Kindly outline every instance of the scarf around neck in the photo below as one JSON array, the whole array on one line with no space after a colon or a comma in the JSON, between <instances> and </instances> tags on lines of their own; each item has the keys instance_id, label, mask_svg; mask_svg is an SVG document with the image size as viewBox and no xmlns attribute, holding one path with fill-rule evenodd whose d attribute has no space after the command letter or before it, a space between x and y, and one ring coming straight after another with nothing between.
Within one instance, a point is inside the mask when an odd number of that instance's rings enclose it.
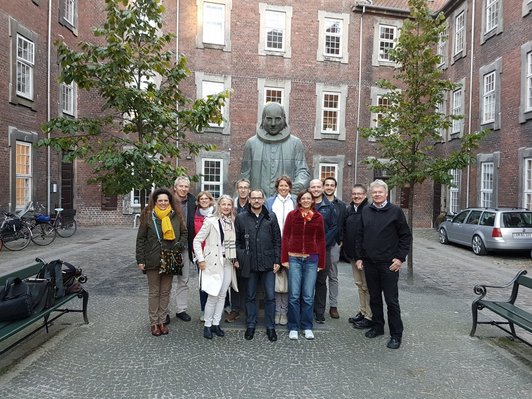
<instances>
[{"instance_id":1,"label":"scarf around neck","mask_svg":"<svg viewBox=\"0 0 532 399\"><path fill-rule=\"evenodd\" d=\"M161 220L161 226L163 234L163 239L172 241L176 238L175 235L172 224L170 220L169 215L172 211L172 207L170 205L166 210L162 210L155 206L154 211L155 215Z\"/></svg>"}]
</instances>

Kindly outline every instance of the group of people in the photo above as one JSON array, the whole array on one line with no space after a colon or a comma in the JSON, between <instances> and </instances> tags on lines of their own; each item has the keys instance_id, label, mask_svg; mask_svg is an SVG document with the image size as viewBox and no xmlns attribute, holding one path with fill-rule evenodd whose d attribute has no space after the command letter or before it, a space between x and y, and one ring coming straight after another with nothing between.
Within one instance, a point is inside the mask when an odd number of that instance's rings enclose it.
<instances>
[{"instance_id":1,"label":"group of people","mask_svg":"<svg viewBox=\"0 0 532 399\"><path fill-rule=\"evenodd\" d=\"M159 273L160 251L166 248L179 248L185 263L182 274L176 277L176 317L184 322L192 319L187 313L189 272L194 264L199 271L200 301L204 323L203 336L208 339L225 334L220 325L225 310L227 323L236 321L245 312L246 330L244 336L246 340L253 340L257 323L257 291L260 283L264 293L264 322L268 340L277 341L276 325L287 326L290 339L297 340L301 331L306 339L314 339L313 323L324 323L328 292L330 318L338 318L338 266L341 250L352 264L354 279L359 292L360 312L349 320L357 329L369 329L365 336L373 338L384 334L383 296L386 303L390 333L389 348L400 348L403 328L398 298L398 272L410 249L411 235L403 210L387 201L388 189L385 182L376 179L369 187L372 203L368 203L365 186L356 183L352 189L352 201L348 206L335 196L337 181L332 177L310 180L308 189L301 189L296 196L292 192L293 184L290 177L283 175L275 179L275 194L267 198L262 189L251 188L249 180L242 178L236 184L236 198L223 194L215 201L211 193L202 190L195 198L190 192L190 180L186 177L177 177L173 191L159 188L152 193L149 205L143 210L137 238L136 256L138 267L147 275L149 290L148 302L151 332L155 336L168 334L170 294L173 276ZM282 277L287 279L287 291L275 288L282 282Z\"/></svg>"}]
</instances>

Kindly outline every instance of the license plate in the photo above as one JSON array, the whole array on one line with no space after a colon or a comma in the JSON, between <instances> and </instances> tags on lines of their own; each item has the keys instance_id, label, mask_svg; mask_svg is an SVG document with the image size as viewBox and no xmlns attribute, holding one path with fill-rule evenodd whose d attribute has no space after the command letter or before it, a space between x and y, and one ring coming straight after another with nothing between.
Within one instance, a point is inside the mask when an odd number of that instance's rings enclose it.
<instances>
[{"instance_id":1,"label":"license plate","mask_svg":"<svg viewBox=\"0 0 532 399\"><path fill-rule=\"evenodd\" d=\"M513 233L513 238L520 239L528 238L532 238L532 232L526 232L524 233Z\"/></svg>"}]
</instances>

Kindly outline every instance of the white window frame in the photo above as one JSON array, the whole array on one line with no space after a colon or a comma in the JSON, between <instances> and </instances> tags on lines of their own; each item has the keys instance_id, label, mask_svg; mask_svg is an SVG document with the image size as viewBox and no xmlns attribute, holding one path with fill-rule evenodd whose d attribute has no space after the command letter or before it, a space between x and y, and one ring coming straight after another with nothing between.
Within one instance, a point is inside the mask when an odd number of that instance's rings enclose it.
<instances>
[{"instance_id":1,"label":"white window frame","mask_svg":"<svg viewBox=\"0 0 532 399\"><path fill-rule=\"evenodd\" d=\"M74 26L76 21L76 0L61 0L64 1L64 17L65 21Z\"/></svg>"},{"instance_id":2,"label":"white window frame","mask_svg":"<svg viewBox=\"0 0 532 399\"><path fill-rule=\"evenodd\" d=\"M479 111L481 124L483 128L488 128L493 130L497 130L501 128L501 83L502 63L502 59L498 58L493 62L480 68L479 73Z\"/></svg>"},{"instance_id":3,"label":"white window frame","mask_svg":"<svg viewBox=\"0 0 532 399\"><path fill-rule=\"evenodd\" d=\"M519 122L524 123L528 120L532 120L532 41L529 41L521 46L520 66L521 74L521 88L519 114Z\"/></svg>"},{"instance_id":4,"label":"white window frame","mask_svg":"<svg viewBox=\"0 0 532 399\"><path fill-rule=\"evenodd\" d=\"M446 115L446 96L444 96L444 98L441 102L436 105L436 111L437 113L442 115ZM447 138L447 130L443 128L441 128L437 130L438 135L441 137L442 141L445 141Z\"/></svg>"},{"instance_id":5,"label":"white window frame","mask_svg":"<svg viewBox=\"0 0 532 399\"><path fill-rule=\"evenodd\" d=\"M483 76L483 86L482 101L483 105L482 110L482 124L490 123L494 122L495 118L495 95L496 75L495 71L493 71Z\"/></svg>"},{"instance_id":6,"label":"white window frame","mask_svg":"<svg viewBox=\"0 0 532 399\"><path fill-rule=\"evenodd\" d=\"M395 49L398 34L398 30L395 26L383 24L380 24L378 29L379 33L378 39L379 41L379 48L378 57L379 61L389 62L391 61L389 57L389 51ZM392 34L392 38L387 38L382 36L387 32L382 31L385 29Z\"/></svg>"},{"instance_id":7,"label":"white window frame","mask_svg":"<svg viewBox=\"0 0 532 399\"><path fill-rule=\"evenodd\" d=\"M312 161L313 169L311 173L312 176L318 176L321 181L325 177L323 173L323 168L329 168L334 170L334 174L333 177L337 180L337 185L335 194L341 201L343 190L343 184L345 164L345 155L328 156L313 154L312 157ZM349 197L348 197L350 202L350 195Z\"/></svg>"},{"instance_id":8,"label":"white window frame","mask_svg":"<svg viewBox=\"0 0 532 399\"><path fill-rule=\"evenodd\" d=\"M257 116L257 127L262 123L262 113L263 109L266 104L266 91L269 89L274 90L278 90L282 92L282 99L281 104L285 111L286 118L286 122L289 123L290 96L291 88L291 80L276 80L270 79L258 78L257 81L258 101Z\"/></svg>"},{"instance_id":9,"label":"white window frame","mask_svg":"<svg viewBox=\"0 0 532 399\"><path fill-rule=\"evenodd\" d=\"M78 22L78 0L59 0L59 23L64 26L71 31L76 35L78 34L77 28Z\"/></svg>"},{"instance_id":10,"label":"white window frame","mask_svg":"<svg viewBox=\"0 0 532 399\"><path fill-rule=\"evenodd\" d=\"M523 188L524 186L523 194L524 202L523 207L528 208L526 209L532 210L532 157L527 157L529 158L524 158L523 163L523 167L524 171L523 176L524 181L523 182Z\"/></svg>"},{"instance_id":11,"label":"white window frame","mask_svg":"<svg viewBox=\"0 0 532 399\"><path fill-rule=\"evenodd\" d=\"M462 11L455 17L454 22L455 27L454 38L453 55L457 55L461 53L465 47L465 34L466 30L465 11Z\"/></svg>"},{"instance_id":12,"label":"white window frame","mask_svg":"<svg viewBox=\"0 0 532 399\"><path fill-rule=\"evenodd\" d=\"M287 58L291 58L292 47L291 46L291 23L293 10L291 6L276 6L264 3L259 3L259 9L260 23L259 30L258 53L260 55L281 56ZM275 12L284 14L284 24L282 48L281 49L275 48L270 48L267 46L268 24L268 15Z\"/></svg>"},{"instance_id":13,"label":"white window frame","mask_svg":"<svg viewBox=\"0 0 532 399\"><path fill-rule=\"evenodd\" d=\"M320 125L321 133L330 134L339 134L339 125L341 114L340 104L341 102L341 93L337 92L323 91L321 99L321 121ZM326 119L332 120L332 123L327 123L328 127L324 127L326 124ZM336 106L332 106L332 102L336 102Z\"/></svg>"},{"instance_id":14,"label":"white window frame","mask_svg":"<svg viewBox=\"0 0 532 399\"><path fill-rule=\"evenodd\" d=\"M490 38L494 36L503 32L503 13L502 0L483 0L482 9L482 29L480 37L480 42L483 43Z\"/></svg>"},{"instance_id":15,"label":"white window frame","mask_svg":"<svg viewBox=\"0 0 532 399\"><path fill-rule=\"evenodd\" d=\"M527 93L526 98L525 112L526 111L532 111L532 51L527 54L526 59L526 64L525 66L526 70L526 74L525 78L526 82L525 87L525 92Z\"/></svg>"},{"instance_id":16,"label":"white window frame","mask_svg":"<svg viewBox=\"0 0 532 399\"><path fill-rule=\"evenodd\" d=\"M464 97L464 91L462 87L452 92L451 97L451 115L463 115ZM452 123L451 133L453 135L462 133L463 119L453 120Z\"/></svg>"},{"instance_id":17,"label":"white window frame","mask_svg":"<svg viewBox=\"0 0 532 399\"><path fill-rule=\"evenodd\" d=\"M493 207L494 205L493 201L494 181L494 162L482 162L481 165L481 179L480 202L480 207Z\"/></svg>"},{"instance_id":18,"label":"white window frame","mask_svg":"<svg viewBox=\"0 0 532 399\"><path fill-rule=\"evenodd\" d=\"M216 84L222 84L224 90L231 90L231 77L224 75L213 75L202 72L195 72L196 94L196 98L204 98L209 94L215 94L213 93L204 93L204 82ZM229 99L226 99L224 106L221 109L223 120L222 125L211 124L203 130L206 132L229 134L230 130Z\"/></svg>"},{"instance_id":19,"label":"white window frame","mask_svg":"<svg viewBox=\"0 0 532 399\"><path fill-rule=\"evenodd\" d=\"M203 43L207 44L224 45L225 19L225 4L215 3L205 1L203 4Z\"/></svg>"},{"instance_id":20,"label":"white window frame","mask_svg":"<svg viewBox=\"0 0 532 399\"><path fill-rule=\"evenodd\" d=\"M326 177L334 177L337 182L338 180L338 171L339 165L336 163L319 163L319 178L322 182ZM331 173L332 170L332 175Z\"/></svg>"},{"instance_id":21,"label":"white window frame","mask_svg":"<svg viewBox=\"0 0 532 399\"><path fill-rule=\"evenodd\" d=\"M35 43L22 35L17 33L16 36L16 94L29 100L34 100L34 78L35 56Z\"/></svg>"},{"instance_id":22,"label":"white window frame","mask_svg":"<svg viewBox=\"0 0 532 399\"><path fill-rule=\"evenodd\" d=\"M439 38L437 46L437 53L440 57L439 67L443 69L447 68L448 48L448 26L446 26L444 31L443 31L439 34Z\"/></svg>"},{"instance_id":23,"label":"white window frame","mask_svg":"<svg viewBox=\"0 0 532 399\"><path fill-rule=\"evenodd\" d=\"M387 43L391 45L390 49L395 47L397 43L402 25L403 21L376 17L374 20L374 38L373 42L372 65L375 66L390 66L395 67L396 63L384 57L381 44ZM393 32L393 39L381 39L381 28L390 28Z\"/></svg>"},{"instance_id":24,"label":"white window frame","mask_svg":"<svg viewBox=\"0 0 532 399\"><path fill-rule=\"evenodd\" d=\"M346 102L348 91L347 85L334 86L321 83L316 83L316 100L317 104L316 109L315 130L314 139L329 139L346 140L345 113L341 111L346 109ZM323 120L325 112L337 112L337 125L335 130L324 130L323 127L324 120ZM330 109L324 107L324 97L329 94L338 95L338 108Z\"/></svg>"},{"instance_id":25,"label":"white window frame","mask_svg":"<svg viewBox=\"0 0 532 399\"><path fill-rule=\"evenodd\" d=\"M215 95L220 93L224 91L224 83L222 82L206 80L201 81L201 87L202 97L205 98L210 95ZM209 122L209 126L214 127L219 127L224 128L224 120L220 124L214 123ZM221 110L221 114L224 115L224 108L222 105Z\"/></svg>"},{"instance_id":26,"label":"white window frame","mask_svg":"<svg viewBox=\"0 0 532 399\"><path fill-rule=\"evenodd\" d=\"M60 95L61 113L64 114L75 117L77 114L77 86L75 82L71 82L70 84L62 83L60 85Z\"/></svg>"},{"instance_id":27,"label":"white window frame","mask_svg":"<svg viewBox=\"0 0 532 399\"><path fill-rule=\"evenodd\" d=\"M30 143L16 140L15 175L15 195L16 209L18 210L22 209L31 201L32 197L33 173L33 169L32 144ZM23 150L25 151L23 153L19 152ZM21 162L23 160L23 165Z\"/></svg>"},{"instance_id":28,"label":"white window frame","mask_svg":"<svg viewBox=\"0 0 532 399\"><path fill-rule=\"evenodd\" d=\"M142 190L137 189L133 189L130 193L130 205L134 210L138 212L140 209L141 204L140 201L140 191ZM152 191L150 190L146 190L145 195L145 203L147 204L149 203L149 199L151 195Z\"/></svg>"},{"instance_id":29,"label":"white window frame","mask_svg":"<svg viewBox=\"0 0 532 399\"><path fill-rule=\"evenodd\" d=\"M348 43L349 35L350 15L345 13L334 13L321 10L318 10L318 15L319 29L318 36L319 38L317 52L317 61L323 62L324 61L348 63L349 59L349 48ZM327 53L327 48L326 44L327 36L339 37L339 54L333 54ZM327 24L330 22L337 22L340 27L340 33L331 33L327 32Z\"/></svg>"},{"instance_id":30,"label":"white window frame","mask_svg":"<svg viewBox=\"0 0 532 399\"><path fill-rule=\"evenodd\" d=\"M461 174L461 170L457 169L451 169L448 173L452 176L451 183L448 187L448 196L449 200L448 207L449 213L454 214L458 213L460 209L460 194Z\"/></svg>"},{"instance_id":31,"label":"white window frame","mask_svg":"<svg viewBox=\"0 0 532 399\"><path fill-rule=\"evenodd\" d=\"M201 174L200 187L201 191L210 191L215 198L219 198L224 192L224 160L217 158L201 158ZM206 176L210 176L206 174L206 162L211 162L217 164L216 168L218 168L220 172L218 176L214 175L213 174L214 178L218 177L218 180L206 180ZM213 189L216 186L217 190Z\"/></svg>"},{"instance_id":32,"label":"white window frame","mask_svg":"<svg viewBox=\"0 0 532 399\"><path fill-rule=\"evenodd\" d=\"M207 48L216 49L229 52L231 49L231 20L232 0L196 0L197 27L196 30L196 48ZM208 6L214 9L222 10L222 15L217 21L213 21L213 23L206 22L205 10ZM209 31L209 26L213 27L218 26L218 29L213 33Z\"/></svg>"}]
</instances>

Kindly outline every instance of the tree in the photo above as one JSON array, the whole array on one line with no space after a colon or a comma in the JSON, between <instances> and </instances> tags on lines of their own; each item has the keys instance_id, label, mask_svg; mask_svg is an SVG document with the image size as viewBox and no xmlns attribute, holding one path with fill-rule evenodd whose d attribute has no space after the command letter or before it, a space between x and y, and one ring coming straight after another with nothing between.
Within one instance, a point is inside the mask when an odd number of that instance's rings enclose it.
<instances>
[{"instance_id":1,"label":"tree","mask_svg":"<svg viewBox=\"0 0 532 399\"><path fill-rule=\"evenodd\" d=\"M372 112L378 115L376 127L362 129L362 136L376 138L379 153L387 162L372 158L365 161L376 169L386 169L391 176L388 182L391 187L408 187L408 224L413 227L415 187L428 179L444 184L451 183L450 170L463 168L475 160L472 150L478 147L480 140L488 133L485 131L464 133L458 150L440 154L434 151L435 144L441 142L440 131L450 128L454 120L459 120L463 116L442 114L438 109L443 102L446 93L456 90L459 86L444 78L442 70L438 66L441 58L436 52L437 45L445 30L445 18L442 13L433 18L424 0L409 0L410 18L404 22L396 47L389 52L389 58L397 64L392 80L379 80L376 85L386 90L379 105L369 107ZM411 246L408 261L408 279L413 280L413 259Z\"/></svg>"},{"instance_id":2,"label":"tree","mask_svg":"<svg viewBox=\"0 0 532 399\"><path fill-rule=\"evenodd\" d=\"M210 145L198 144L186 139L186 133L199 132L210 123L222 122L221 109L227 96L226 92L193 101L185 96L179 88L179 83L189 75L185 57L169 50L176 35L163 32L163 19L164 9L159 0L106 0L106 20L102 27L93 29L94 42L79 42L79 51L72 50L64 42L56 42L61 71L59 81L66 84L74 83L81 89L98 93L103 105L101 115L90 117L71 118L66 116L54 118L43 127L44 131L53 135L39 143L63 152L66 160L80 159L85 160L95 173L88 183L100 183L104 194L126 194L133 189L148 190L154 185L171 187L176 176L186 174L186 170L175 163L183 150L194 156L202 149L213 149Z\"/></svg>"}]
</instances>

